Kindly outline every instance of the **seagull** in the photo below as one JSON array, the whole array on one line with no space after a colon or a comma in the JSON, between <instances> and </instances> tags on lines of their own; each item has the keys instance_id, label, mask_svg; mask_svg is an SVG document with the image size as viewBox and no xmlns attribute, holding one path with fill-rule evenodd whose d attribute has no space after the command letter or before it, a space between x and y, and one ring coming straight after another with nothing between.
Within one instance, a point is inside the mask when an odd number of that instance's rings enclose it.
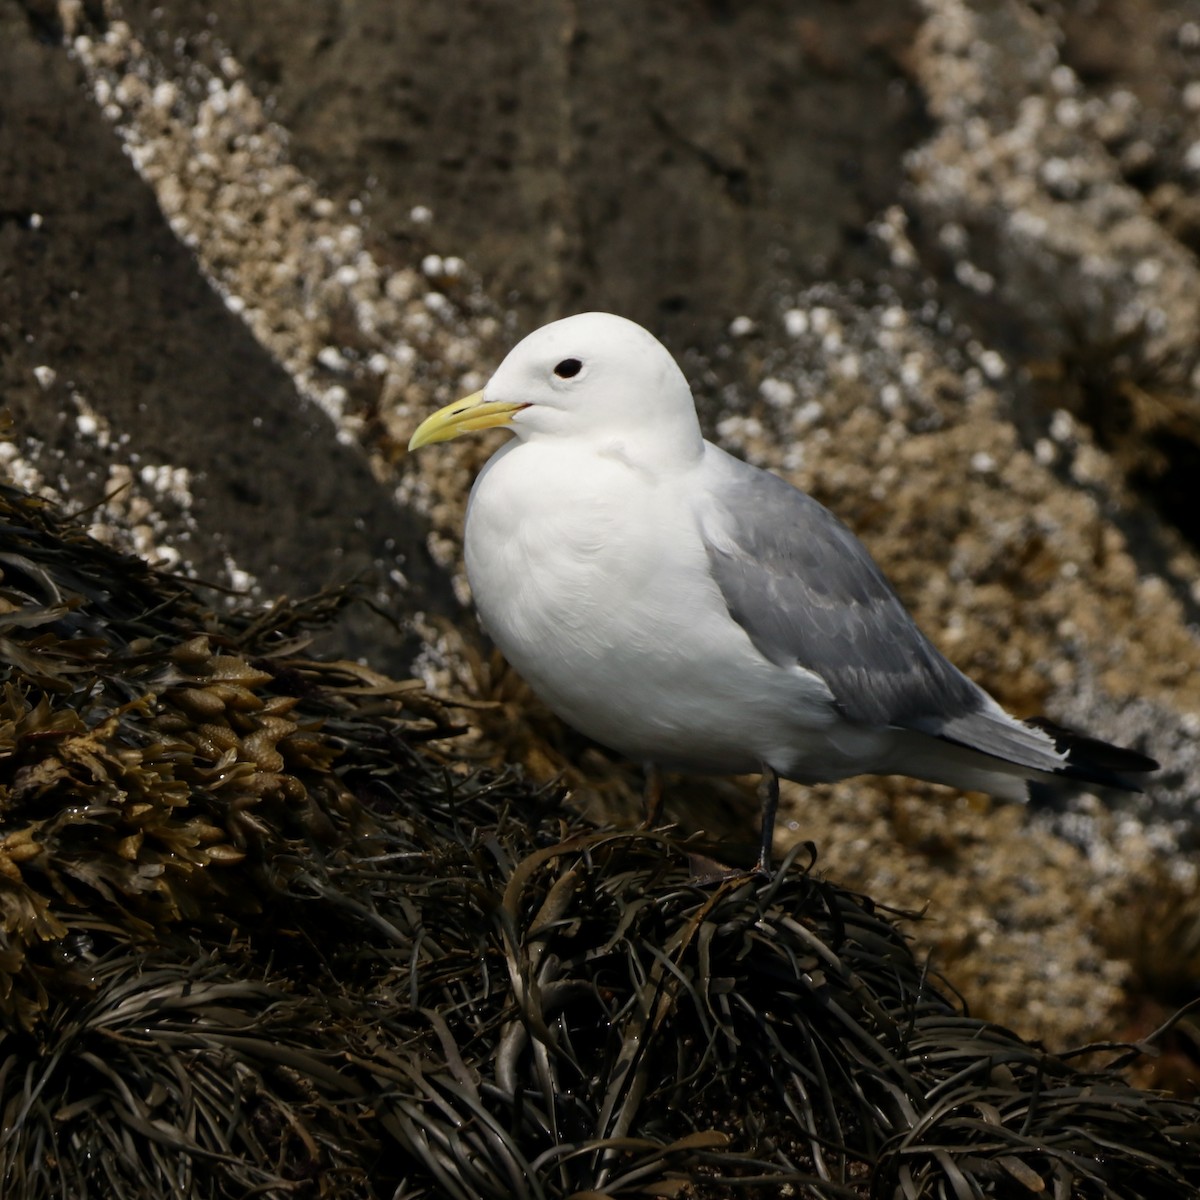
<instances>
[{"instance_id":1,"label":"seagull","mask_svg":"<svg viewBox=\"0 0 1200 1200\"><path fill-rule=\"evenodd\" d=\"M751 466L703 438L689 384L667 349L647 329L614 314L590 312L551 322L515 345L483 389L428 416L410 438L409 450L498 426L516 434L491 456L475 481L468 504L464 542L466 570L483 627L551 711L580 732L648 768L712 774L760 774L761 846L757 870L769 870L780 777L810 785L864 774L901 775L1024 801L1029 782L1061 778L1137 791L1137 778L1159 765L1144 755L1069 731L1046 720L1020 721L946 659L918 627L860 540L819 502L770 472Z\"/></svg>"}]
</instances>

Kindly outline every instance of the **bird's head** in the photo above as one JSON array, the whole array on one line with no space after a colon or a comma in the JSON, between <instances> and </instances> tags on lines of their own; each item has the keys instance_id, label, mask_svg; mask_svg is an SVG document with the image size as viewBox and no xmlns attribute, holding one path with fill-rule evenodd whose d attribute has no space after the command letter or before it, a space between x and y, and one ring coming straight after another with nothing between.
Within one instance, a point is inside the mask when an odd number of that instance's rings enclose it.
<instances>
[{"instance_id":1,"label":"bird's head","mask_svg":"<svg viewBox=\"0 0 1200 1200\"><path fill-rule=\"evenodd\" d=\"M522 439L586 437L600 449L616 447L636 455L649 449L687 457L699 452L702 445L693 399L685 378L667 349L645 329L622 317L604 313L586 313L556 321L534 332L512 348L484 389L443 408L423 421L410 439L409 450L489 427L508 427Z\"/></svg>"}]
</instances>

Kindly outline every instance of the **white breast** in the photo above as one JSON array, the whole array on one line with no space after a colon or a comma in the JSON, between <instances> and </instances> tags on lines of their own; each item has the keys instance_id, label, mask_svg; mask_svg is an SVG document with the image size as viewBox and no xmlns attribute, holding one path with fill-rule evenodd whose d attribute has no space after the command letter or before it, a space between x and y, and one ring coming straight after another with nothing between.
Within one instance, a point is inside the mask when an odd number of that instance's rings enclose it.
<instances>
[{"instance_id":1,"label":"white breast","mask_svg":"<svg viewBox=\"0 0 1200 1200\"><path fill-rule=\"evenodd\" d=\"M465 546L468 574L483 623L503 653L553 711L575 728L632 758L703 771L740 772L793 755L798 729L827 727L833 719L824 685L803 671L782 669L764 660L729 615L709 572L685 475L651 475L618 458L535 441L510 443L491 459L475 483L468 511Z\"/></svg>"}]
</instances>

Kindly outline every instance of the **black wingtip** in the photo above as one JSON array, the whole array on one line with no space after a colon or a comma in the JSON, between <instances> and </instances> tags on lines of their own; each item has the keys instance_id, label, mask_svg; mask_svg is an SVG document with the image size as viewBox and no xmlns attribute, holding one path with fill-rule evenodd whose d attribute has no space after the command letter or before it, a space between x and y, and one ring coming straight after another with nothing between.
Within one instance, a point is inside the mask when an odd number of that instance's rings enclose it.
<instances>
[{"instance_id":1,"label":"black wingtip","mask_svg":"<svg viewBox=\"0 0 1200 1200\"><path fill-rule=\"evenodd\" d=\"M1134 750L1114 745L1064 727L1044 717L1029 719L1026 724L1042 731L1052 738L1057 751L1067 756L1066 764L1058 773L1070 778L1123 790L1141 792L1140 781L1133 777L1149 774L1159 769L1160 765L1155 759Z\"/></svg>"}]
</instances>

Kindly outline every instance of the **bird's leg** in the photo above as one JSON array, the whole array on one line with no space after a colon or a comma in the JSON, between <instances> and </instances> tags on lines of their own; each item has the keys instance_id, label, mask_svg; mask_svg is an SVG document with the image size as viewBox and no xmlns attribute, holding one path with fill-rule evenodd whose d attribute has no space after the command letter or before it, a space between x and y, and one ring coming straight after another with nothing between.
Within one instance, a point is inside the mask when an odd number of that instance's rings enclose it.
<instances>
[{"instance_id":1,"label":"bird's leg","mask_svg":"<svg viewBox=\"0 0 1200 1200\"><path fill-rule=\"evenodd\" d=\"M661 814L663 795L662 779L660 769L652 762L648 761L643 764L644 777L642 829L652 829L656 827Z\"/></svg>"},{"instance_id":2,"label":"bird's leg","mask_svg":"<svg viewBox=\"0 0 1200 1200\"><path fill-rule=\"evenodd\" d=\"M761 874L769 874L771 867L774 828L779 797L779 778L775 770L764 762L758 788L758 796L761 808L761 833L760 852L755 871Z\"/></svg>"}]
</instances>

